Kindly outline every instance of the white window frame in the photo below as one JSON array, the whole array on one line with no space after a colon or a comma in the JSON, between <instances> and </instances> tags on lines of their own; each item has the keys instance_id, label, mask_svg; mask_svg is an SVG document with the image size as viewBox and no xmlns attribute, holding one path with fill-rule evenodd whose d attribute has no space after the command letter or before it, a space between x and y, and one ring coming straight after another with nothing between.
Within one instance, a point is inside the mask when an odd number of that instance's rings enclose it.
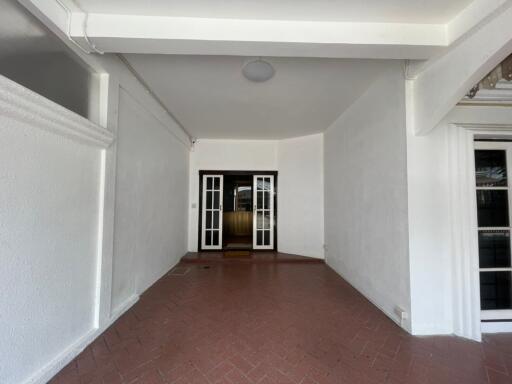
<instances>
[{"instance_id":1,"label":"white window frame","mask_svg":"<svg viewBox=\"0 0 512 384\"><path fill-rule=\"evenodd\" d=\"M476 191L481 190L503 190L508 192L509 222L509 227L478 227L478 230L499 230L512 232L512 197L510 189L512 178L512 142L495 142L475 141L474 146L475 150L504 150L506 153L507 187L479 187L475 185ZM481 320L489 320L512 319L512 309L506 310L481 310ZM503 268L479 268L479 272L508 272L512 274L512 264L511 267Z\"/></svg>"},{"instance_id":2,"label":"white window frame","mask_svg":"<svg viewBox=\"0 0 512 384\"><path fill-rule=\"evenodd\" d=\"M475 188L476 184L474 155L475 147L475 139L486 138L512 140L512 125L496 124L476 124L454 123L449 125L449 175L451 218L451 229L453 280L452 286L454 334L481 342L482 326L484 332L491 331L512 331L512 323L481 323L482 317L480 306L479 256L478 241L477 209ZM486 324L492 324L492 329L486 329Z\"/></svg>"}]
</instances>

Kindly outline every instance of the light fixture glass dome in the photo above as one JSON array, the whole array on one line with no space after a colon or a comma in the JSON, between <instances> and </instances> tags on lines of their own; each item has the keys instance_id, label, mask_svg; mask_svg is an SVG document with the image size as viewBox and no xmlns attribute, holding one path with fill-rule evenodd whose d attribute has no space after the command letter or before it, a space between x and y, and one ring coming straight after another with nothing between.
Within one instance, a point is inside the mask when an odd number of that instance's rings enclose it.
<instances>
[{"instance_id":1,"label":"light fixture glass dome","mask_svg":"<svg viewBox=\"0 0 512 384\"><path fill-rule=\"evenodd\" d=\"M246 63L243 67L242 70L243 75L249 80L255 82L262 82L266 81L270 79L275 75L275 71L272 65L266 61L259 59Z\"/></svg>"}]
</instances>

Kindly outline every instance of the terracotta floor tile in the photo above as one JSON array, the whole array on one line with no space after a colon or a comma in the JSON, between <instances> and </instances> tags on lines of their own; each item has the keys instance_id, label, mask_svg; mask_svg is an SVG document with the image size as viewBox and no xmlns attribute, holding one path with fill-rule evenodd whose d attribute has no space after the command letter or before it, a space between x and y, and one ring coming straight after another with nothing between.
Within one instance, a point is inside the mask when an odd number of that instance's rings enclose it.
<instances>
[{"instance_id":1,"label":"terracotta floor tile","mask_svg":"<svg viewBox=\"0 0 512 384\"><path fill-rule=\"evenodd\" d=\"M139 301L52 380L55 384L274 384L385 384L493 384L512 383L512 337L508 335L485 335L481 344L450 336L430 337L413 337L399 328L327 266L321 263L294 262L289 254L283 263L273 262L273 256L265 254L258 262L222 262L212 257L177 266L187 273L167 274L143 294Z\"/></svg>"}]
</instances>

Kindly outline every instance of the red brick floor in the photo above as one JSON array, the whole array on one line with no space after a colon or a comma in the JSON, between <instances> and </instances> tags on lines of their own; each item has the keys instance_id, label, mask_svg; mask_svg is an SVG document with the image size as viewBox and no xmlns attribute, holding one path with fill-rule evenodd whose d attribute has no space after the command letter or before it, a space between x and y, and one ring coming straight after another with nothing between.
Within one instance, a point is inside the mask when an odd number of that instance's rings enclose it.
<instances>
[{"instance_id":1,"label":"red brick floor","mask_svg":"<svg viewBox=\"0 0 512 384\"><path fill-rule=\"evenodd\" d=\"M204 265L180 264L179 275L168 274L151 287L131 309L53 379L52 383L80 384L95 383L153 384L168 383L229 383L233 384L256 383L348 384L371 383L430 383L435 384L512 383L512 335L486 336L482 344L453 337L412 337L398 327L324 264L276 264L218 263L205 270Z\"/></svg>"}]
</instances>

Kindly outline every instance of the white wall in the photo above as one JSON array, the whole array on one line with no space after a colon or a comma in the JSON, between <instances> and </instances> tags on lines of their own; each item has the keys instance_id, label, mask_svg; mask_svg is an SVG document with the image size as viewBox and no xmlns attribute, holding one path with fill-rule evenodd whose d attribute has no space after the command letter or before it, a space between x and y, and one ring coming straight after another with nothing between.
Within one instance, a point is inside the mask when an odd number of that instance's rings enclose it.
<instances>
[{"instance_id":1,"label":"white wall","mask_svg":"<svg viewBox=\"0 0 512 384\"><path fill-rule=\"evenodd\" d=\"M141 293L178 262L187 250L187 234L188 212L186 204L188 200L188 165L189 151L168 129L153 116L146 112L135 98L121 88L119 103L119 121L117 151L116 218L114 240L112 307L114 312L133 296Z\"/></svg>"},{"instance_id":2,"label":"white wall","mask_svg":"<svg viewBox=\"0 0 512 384\"><path fill-rule=\"evenodd\" d=\"M292 139L278 141L278 168L279 172L278 199L278 239L280 252L323 258L324 252L323 246L324 242L324 225L323 134L319 134Z\"/></svg>"},{"instance_id":3,"label":"white wall","mask_svg":"<svg viewBox=\"0 0 512 384\"><path fill-rule=\"evenodd\" d=\"M199 183L199 170L278 170L278 250L310 257L323 258L323 177L322 172L323 134L285 140L199 140L195 144L190 156L190 208L189 231L189 251L197 251ZM304 204L303 198L309 198L308 204Z\"/></svg>"},{"instance_id":4,"label":"white wall","mask_svg":"<svg viewBox=\"0 0 512 384\"><path fill-rule=\"evenodd\" d=\"M43 367L92 329L94 319L97 252L97 237L100 184L100 149L80 144L57 135L40 130L37 126L12 119L0 113L0 258L1 262L0 275L1 288L0 301L0 383L20 383Z\"/></svg>"},{"instance_id":5,"label":"white wall","mask_svg":"<svg viewBox=\"0 0 512 384\"><path fill-rule=\"evenodd\" d=\"M357 289L395 321L399 321L394 311L397 306L410 313L409 267L408 258L407 205L405 102L405 92L401 62L383 64L382 74L358 101L351 106L328 130L325 135L325 222L326 262ZM403 327L409 329L410 325L407 320Z\"/></svg>"},{"instance_id":6,"label":"white wall","mask_svg":"<svg viewBox=\"0 0 512 384\"><path fill-rule=\"evenodd\" d=\"M409 236L412 316L412 333L417 334L450 334L454 332L454 315L453 311L455 297L461 293L454 290L451 227L451 213L449 173L449 150L448 135L451 123L490 124L512 124L512 109L502 107L467 106L456 106L435 129L425 136L413 136L410 126L407 131L409 207Z\"/></svg>"}]
</instances>

